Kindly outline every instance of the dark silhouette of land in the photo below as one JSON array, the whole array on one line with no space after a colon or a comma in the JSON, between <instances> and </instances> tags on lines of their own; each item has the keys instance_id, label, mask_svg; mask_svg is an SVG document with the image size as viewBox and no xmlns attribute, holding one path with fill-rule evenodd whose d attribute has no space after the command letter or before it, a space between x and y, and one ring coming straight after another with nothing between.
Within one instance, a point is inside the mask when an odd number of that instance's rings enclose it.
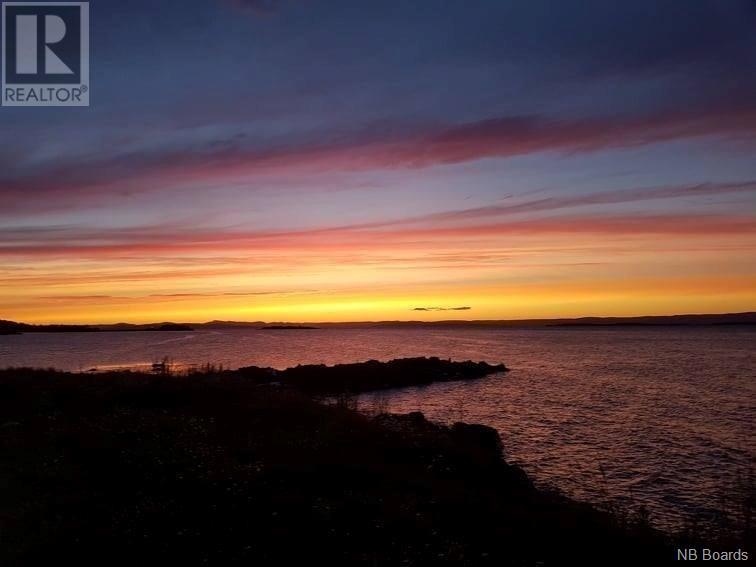
<instances>
[{"instance_id":1,"label":"dark silhouette of land","mask_svg":"<svg viewBox=\"0 0 756 567\"><path fill-rule=\"evenodd\" d=\"M10 321L0 320L0 335L5 335L40 332L56 333L61 332L98 332L100 329L94 326L84 325L32 325Z\"/></svg>"},{"instance_id":2,"label":"dark silhouette of land","mask_svg":"<svg viewBox=\"0 0 756 567\"><path fill-rule=\"evenodd\" d=\"M621 317L595 317L548 319L497 320L396 321L375 321L331 323L327 322L309 324L259 321L251 322L219 321L184 323L165 323L134 324L126 323L91 325L32 325L0 320L0 334L11 334L41 332L135 331L252 328L270 330L344 328L419 327L477 328L540 327L633 326L705 326L756 325L756 312L723 314L698 314L659 316Z\"/></svg>"},{"instance_id":3,"label":"dark silhouette of land","mask_svg":"<svg viewBox=\"0 0 756 567\"><path fill-rule=\"evenodd\" d=\"M262 383L278 382L311 394L328 395L347 393L357 393L375 390L423 385L441 381L466 380L481 378L494 373L507 372L507 367L502 364L493 365L483 362L442 360L436 357L411 358L397 359L387 362L371 361L331 366L321 365L301 365L281 371L269 368L247 367L228 372Z\"/></svg>"},{"instance_id":4,"label":"dark silhouette of land","mask_svg":"<svg viewBox=\"0 0 756 567\"><path fill-rule=\"evenodd\" d=\"M601 326L697 326L720 325L756 325L756 312L745 312L741 313L711 314L691 314L660 316L616 317L596 317L506 320L463 320L417 321L410 320L347 322L321 322L311 324L318 328L363 328L386 327L451 327L455 328L474 327L492 328L501 327ZM194 328L211 328L216 329L258 327L262 326L287 327L305 326L304 324L291 322L276 322L272 323L260 322L211 321L206 323L190 323Z\"/></svg>"},{"instance_id":5,"label":"dark silhouette of land","mask_svg":"<svg viewBox=\"0 0 756 567\"><path fill-rule=\"evenodd\" d=\"M0 335L6 335L28 333L61 333L84 332L94 332L117 331L121 330L130 331L193 331L192 326L186 324L170 323L171 322L138 326L131 326L121 329L116 326L78 325L33 325L4 320L0 320Z\"/></svg>"},{"instance_id":6,"label":"dark silhouette of land","mask_svg":"<svg viewBox=\"0 0 756 567\"><path fill-rule=\"evenodd\" d=\"M0 436L2 460L0 470L1 565L54 565L71 558L78 565L496 565L640 565L672 560L673 552L662 536L648 527L642 515L613 515L534 487L522 470L504 461L500 436L489 427L458 423L448 428L428 422L421 414L365 416L352 410L350 401L325 406L303 392L316 379L327 385L319 392L346 385L351 389L361 379L377 385L406 382L416 368L423 383L435 372L440 379L462 378L503 369L427 358L393 363L293 368L271 377L269 368L175 376L125 372L91 375L20 369L0 371Z\"/></svg>"},{"instance_id":7,"label":"dark silhouette of land","mask_svg":"<svg viewBox=\"0 0 756 567\"><path fill-rule=\"evenodd\" d=\"M261 330L315 330L319 328L317 327L311 326L297 325L270 325L262 327L261 326Z\"/></svg>"},{"instance_id":8,"label":"dark silhouette of land","mask_svg":"<svg viewBox=\"0 0 756 567\"><path fill-rule=\"evenodd\" d=\"M161 331L176 332L190 332L194 330L191 326L184 324L169 323L165 323L153 329L146 329L149 330Z\"/></svg>"}]
</instances>

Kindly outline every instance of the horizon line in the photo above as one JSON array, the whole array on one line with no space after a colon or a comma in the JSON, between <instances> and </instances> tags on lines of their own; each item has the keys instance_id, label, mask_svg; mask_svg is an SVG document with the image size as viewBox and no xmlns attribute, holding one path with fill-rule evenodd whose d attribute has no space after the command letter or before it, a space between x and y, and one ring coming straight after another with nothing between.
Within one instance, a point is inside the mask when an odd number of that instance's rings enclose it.
<instances>
[{"instance_id":1,"label":"horizon line","mask_svg":"<svg viewBox=\"0 0 756 567\"><path fill-rule=\"evenodd\" d=\"M191 321L165 320L150 322L138 323L123 321L91 323L72 323L48 322L28 323L0 318L0 321L38 326L102 326L125 325L140 326L162 324L206 325L214 323L281 325L332 325L420 324L426 325L441 324L465 324L518 323L560 321L579 321L588 319L611 320L652 319L694 317L724 317L756 315L756 308L752 311L748 311L717 313L681 313L658 315L586 315L575 317L549 317L502 319L449 319L431 320L409 319L324 321L276 321L221 319L214 319L203 321Z\"/></svg>"}]
</instances>

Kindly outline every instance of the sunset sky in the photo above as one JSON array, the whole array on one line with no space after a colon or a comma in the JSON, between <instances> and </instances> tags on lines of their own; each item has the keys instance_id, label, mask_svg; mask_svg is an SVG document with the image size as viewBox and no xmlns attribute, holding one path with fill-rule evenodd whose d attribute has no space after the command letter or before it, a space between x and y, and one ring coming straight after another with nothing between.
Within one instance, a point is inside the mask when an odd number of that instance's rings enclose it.
<instances>
[{"instance_id":1,"label":"sunset sky","mask_svg":"<svg viewBox=\"0 0 756 567\"><path fill-rule=\"evenodd\" d=\"M91 108L0 108L0 320L80 323L231 320L318 321L485 319L756 311L756 2L751 0L543 1L355 1L133 0L91 2Z\"/></svg>"}]
</instances>

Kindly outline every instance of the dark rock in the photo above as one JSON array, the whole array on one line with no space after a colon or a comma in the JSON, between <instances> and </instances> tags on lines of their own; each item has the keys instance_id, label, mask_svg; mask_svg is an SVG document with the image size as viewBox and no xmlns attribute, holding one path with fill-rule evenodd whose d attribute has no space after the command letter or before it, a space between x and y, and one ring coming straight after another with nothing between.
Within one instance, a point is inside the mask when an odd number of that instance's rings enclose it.
<instances>
[{"instance_id":1,"label":"dark rock","mask_svg":"<svg viewBox=\"0 0 756 567\"><path fill-rule=\"evenodd\" d=\"M374 390L412 386L425 385L440 381L465 380L480 378L492 374L509 370L503 364L493 365L483 362L442 360L436 357L401 358L386 362L372 360L362 363L340 364L334 366L318 365L302 365L279 372L282 382L310 393L326 395L363 392ZM253 367L241 369L242 372L251 372Z\"/></svg>"},{"instance_id":2,"label":"dark rock","mask_svg":"<svg viewBox=\"0 0 756 567\"><path fill-rule=\"evenodd\" d=\"M459 442L469 446L477 447L489 452L498 458L503 455L503 449L501 439L497 430L491 427L479 424L470 424L461 422L457 422L452 426L451 431L453 435Z\"/></svg>"}]
</instances>

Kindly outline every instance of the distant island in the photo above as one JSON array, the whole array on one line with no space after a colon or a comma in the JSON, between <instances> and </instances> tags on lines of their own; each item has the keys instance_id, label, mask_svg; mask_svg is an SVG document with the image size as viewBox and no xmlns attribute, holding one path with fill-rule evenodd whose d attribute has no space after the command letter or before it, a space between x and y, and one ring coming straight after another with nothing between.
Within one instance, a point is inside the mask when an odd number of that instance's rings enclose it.
<instances>
[{"instance_id":1,"label":"distant island","mask_svg":"<svg viewBox=\"0 0 756 567\"><path fill-rule=\"evenodd\" d=\"M251 322L223 321L216 320L207 322L185 323L168 322L141 324L122 323L89 325L33 325L4 320L0 320L0 335L28 333L92 332L107 331L111 332L146 331L191 331L199 329L231 329L246 328L262 330L308 330L334 328L404 328L408 327L477 328L590 327L633 326L742 326L756 325L756 311L742 313L710 314L691 314L660 316L561 318L553 319L411 321L382 321L302 323L270 322L257 321Z\"/></svg>"},{"instance_id":2,"label":"distant island","mask_svg":"<svg viewBox=\"0 0 756 567\"><path fill-rule=\"evenodd\" d=\"M165 323L158 327L145 330L162 331L188 331L190 332L195 330L191 326L184 324L169 323Z\"/></svg>"},{"instance_id":3,"label":"distant island","mask_svg":"<svg viewBox=\"0 0 756 567\"><path fill-rule=\"evenodd\" d=\"M53 333L84 332L96 332L100 331L99 327L88 325L33 325L4 320L0 320L0 335L12 335L26 333L40 333L38 332Z\"/></svg>"},{"instance_id":4,"label":"distant island","mask_svg":"<svg viewBox=\"0 0 756 567\"><path fill-rule=\"evenodd\" d=\"M186 324L172 323L168 322L155 324L141 325L63 325L54 324L50 325L34 325L3 320L0 320L0 335L13 335L29 333L78 333L132 331L178 331L189 332L194 331L193 327Z\"/></svg>"},{"instance_id":5,"label":"distant island","mask_svg":"<svg viewBox=\"0 0 756 567\"><path fill-rule=\"evenodd\" d=\"M319 328L317 327L311 326L297 325L271 325L267 326L261 327L261 330L315 330Z\"/></svg>"}]
</instances>

